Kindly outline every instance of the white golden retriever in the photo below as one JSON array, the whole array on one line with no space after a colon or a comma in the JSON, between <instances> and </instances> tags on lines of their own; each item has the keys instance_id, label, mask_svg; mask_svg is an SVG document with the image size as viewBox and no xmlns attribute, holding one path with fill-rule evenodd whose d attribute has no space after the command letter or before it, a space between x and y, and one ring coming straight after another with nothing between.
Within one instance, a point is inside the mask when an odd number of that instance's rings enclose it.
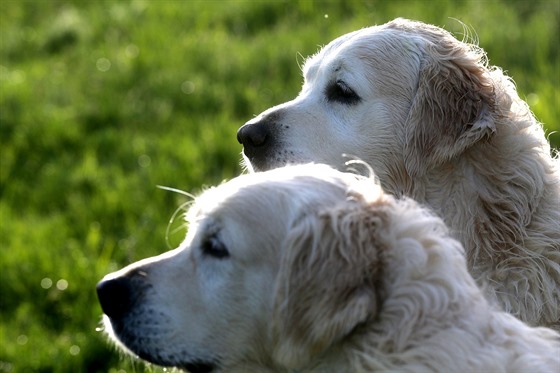
<instances>
[{"instance_id":1,"label":"white golden retriever","mask_svg":"<svg viewBox=\"0 0 560 373\"><path fill-rule=\"evenodd\" d=\"M530 327L511 315L494 309L484 297L467 270L462 245L449 235L443 221L410 199L398 200L384 193L372 179L343 173L323 165L299 165L240 177L204 193L188 212L189 230L186 240L178 249L134 264L106 277L97 287L107 330L120 344L137 356L155 364L178 367L195 372L369 372L373 371L428 372L552 372L560 366L560 335L551 329Z\"/></svg>"},{"instance_id":2,"label":"white golden retriever","mask_svg":"<svg viewBox=\"0 0 560 373\"><path fill-rule=\"evenodd\" d=\"M518 97L513 82L496 67L488 67L483 49L457 40L449 33L437 27L400 18L384 25L364 29L341 36L306 61L303 70L305 80L300 94L293 100L267 110L238 130L238 139L244 146L244 154L250 169L260 171L292 163L321 162L343 169L345 160L342 154L349 154L371 165L386 191L396 196L408 196L433 208L450 228L452 233L466 248L468 267L489 298L529 324L560 327L560 161L552 157L543 131L526 104Z\"/></svg>"}]
</instances>

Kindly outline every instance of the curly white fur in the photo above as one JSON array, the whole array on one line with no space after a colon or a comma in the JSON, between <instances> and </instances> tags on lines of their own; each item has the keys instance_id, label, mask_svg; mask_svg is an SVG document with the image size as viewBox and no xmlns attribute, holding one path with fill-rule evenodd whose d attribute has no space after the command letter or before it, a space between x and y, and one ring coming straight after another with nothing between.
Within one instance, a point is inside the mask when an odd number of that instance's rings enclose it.
<instances>
[{"instance_id":1,"label":"curly white fur","mask_svg":"<svg viewBox=\"0 0 560 373\"><path fill-rule=\"evenodd\" d=\"M519 98L512 80L497 67L489 66L484 52L480 47L458 40L442 28L402 19L398 19L383 25L364 29L339 37L306 61L304 69L305 81L300 95L293 100L268 110L246 124L238 132L250 168L259 171L291 163L320 162L344 169L343 153L357 157L372 166L386 191L397 196L407 196L433 207L465 247L470 271L489 298L514 315L533 325L560 327L560 159L553 157L542 128L524 101Z\"/></svg>"},{"instance_id":2,"label":"curly white fur","mask_svg":"<svg viewBox=\"0 0 560 373\"><path fill-rule=\"evenodd\" d=\"M185 241L177 250L139 262L106 277L98 287L107 329L130 352L156 364L183 368L195 372L370 372L375 371L430 372L470 371L477 372L554 372L560 365L560 334L550 329L530 326L491 305L485 298L468 272L462 245L449 234L443 221L411 199L398 199L386 194L373 179L340 172L323 165L302 165L242 176L204 193L189 210L189 232Z\"/></svg>"}]
</instances>

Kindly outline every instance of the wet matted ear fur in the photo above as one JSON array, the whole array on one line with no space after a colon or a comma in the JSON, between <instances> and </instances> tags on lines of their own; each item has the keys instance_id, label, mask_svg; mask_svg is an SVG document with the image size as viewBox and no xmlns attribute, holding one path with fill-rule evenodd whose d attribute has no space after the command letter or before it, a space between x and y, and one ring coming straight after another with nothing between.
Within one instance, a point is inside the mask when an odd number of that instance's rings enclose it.
<instances>
[{"instance_id":1,"label":"wet matted ear fur","mask_svg":"<svg viewBox=\"0 0 560 373\"><path fill-rule=\"evenodd\" d=\"M375 317L379 304L379 294L376 288L376 282L380 275L380 248L376 238L385 218L379 201L372 204L361 201L350 200L342 205L320 213L308 213L296 222L286 240L281 268L277 280L277 288L273 314L272 332L275 360L285 366L293 368L301 367L332 345L346 337L358 326Z\"/></svg>"},{"instance_id":2,"label":"wet matted ear fur","mask_svg":"<svg viewBox=\"0 0 560 373\"><path fill-rule=\"evenodd\" d=\"M417 89L406 123L406 136L405 165L408 173L412 176L421 176L429 169L437 166L457 156L480 140L487 138L495 132L496 110L496 89L491 72L487 66L486 55L482 49L474 45L458 41L448 32L437 27L413 22L403 22L396 19L389 27L400 29L420 38L420 46L423 50Z\"/></svg>"}]
</instances>

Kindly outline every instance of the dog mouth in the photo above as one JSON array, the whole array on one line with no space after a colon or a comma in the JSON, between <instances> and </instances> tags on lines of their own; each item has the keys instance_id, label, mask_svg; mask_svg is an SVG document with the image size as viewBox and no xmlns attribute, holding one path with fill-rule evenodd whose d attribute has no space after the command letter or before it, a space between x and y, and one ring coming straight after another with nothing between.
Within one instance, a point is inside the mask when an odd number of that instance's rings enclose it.
<instances>
[{"instance_id":1,"label":"dog mouth","mask_svg":"<svg viewBox=\"0 0 560 373\"><path fill-rule=\"evenodd\" d=\"M244 163L250 171L258 172L262 172L289 165L300 164L312 162L310 158L305 156L299 152L293 150L285 149L279 146L268 150L266 152L255 154L251 149L243 148Z\"/></svg>"},{"instance_id":2,"label":"dog mouth","mask_svg":"<svg viewBox=\"0 0 560 373\"><path fill-rule=\"evenodd\" d=\"M211 373L218 369L218 363L213 360L195 359L183 362L181 361L176 361L174 355L161 355L156 351L152 351L148 352L144 351L135 351L139 354L137 356L141 359L154 364L165 367L173 367L192 373Z\"/></svg>"},{"instance_id":3,"label":"dog mouth","mask_svg":"<svg viewBox=\"0 0 560 373\"><path fill-rule=\"evenodd\" d=\"M243 154L245 159L245 163L249 169L255 172L261 172L269 170L277 167L281 165L272 166L268 161L266 157L260 157L254 156L249 152L244 149Z\"/></svg>"},{"instance_id":4,"label":"dog mouth","mask_svg":"<svg viewBox=\"0 0 560 373\"><path fill-rule=\"evenodd\" d=\"M216 364L212 362L202 361L193 361L191 362L186 363L176 366L179 368L191 373L209 373L213 372L216 368Z\"/></svg>"},{"instance_id":5,"label":"dog mouth","mask_svg":"<svg viewBox=\"0 0 560 373\"><path fill-rule=\"evenodd\" d=\"M179 354L166 352L159 348L161 341L153 336L145 335L139 335L126 326L130 323L130 320L115 320L105 316L104 325L105 332L113 338L124 351L144 361L163 367L172 367L192 373L210 373L216 371L219 364L214 358L204 359L199 359L192 357L183 362L180 356L189 356L184 352ZM156 327L158 325L151 325Z\"/></svg>"}]
</instances>

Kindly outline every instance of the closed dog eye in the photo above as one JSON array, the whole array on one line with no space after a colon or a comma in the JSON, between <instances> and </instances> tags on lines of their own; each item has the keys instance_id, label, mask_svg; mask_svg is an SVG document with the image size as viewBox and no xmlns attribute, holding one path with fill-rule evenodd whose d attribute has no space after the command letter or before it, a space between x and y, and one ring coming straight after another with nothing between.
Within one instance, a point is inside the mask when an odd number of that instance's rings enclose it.
<instances>
[{"instance_id":1,"label":"closed dog eye","mask_svg":"<svg viewBox=\"0 0 560 373\"><path fill-rule=\"evenodd\" d=\"M348 105L354 105L360 102L361 99L352 88L349 87L348 84L341 80L336 80L338 81L333 82L326 87L325 93L328 101L332 101Z\"/></svg>"}]
</instances>

